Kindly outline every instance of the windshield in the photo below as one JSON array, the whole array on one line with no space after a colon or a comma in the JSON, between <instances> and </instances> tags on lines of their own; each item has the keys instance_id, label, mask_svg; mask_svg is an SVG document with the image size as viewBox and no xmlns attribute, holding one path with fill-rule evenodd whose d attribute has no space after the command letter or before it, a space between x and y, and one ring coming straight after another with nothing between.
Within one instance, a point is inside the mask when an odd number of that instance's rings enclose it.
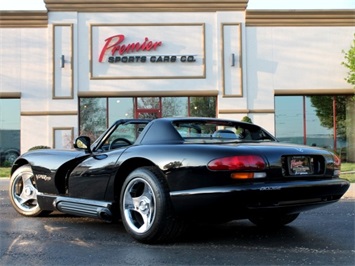
<instances>
[{"instance_id":1,"label":"windshield","mask_svg":"<svg viewBox=\"0 0 355 266\"><path fill-rule=\"evenodd\" d=\"M173 125L185 142L231 142L254 141L276 141L268 132L257 126L252 124L235 122L221 121L203 121L183 122L175 121Z\"/></svg>"},{"instance_id":2,"label":"windshield","mask_svg":"<svg viewBox=\"0 0 355 266\"><path fill-rule=\"evenodd\" d=\"M134 144L136 140L145 127L149 121L141 120L142 121L137 121L131 120L133 121L128 121L124 123L118 123L114 125L106 132L104 134L99 140L93 144L97 144L97 148L94 150L101 151L108 151L128 146Z\"/></svg>"}]
</instances>

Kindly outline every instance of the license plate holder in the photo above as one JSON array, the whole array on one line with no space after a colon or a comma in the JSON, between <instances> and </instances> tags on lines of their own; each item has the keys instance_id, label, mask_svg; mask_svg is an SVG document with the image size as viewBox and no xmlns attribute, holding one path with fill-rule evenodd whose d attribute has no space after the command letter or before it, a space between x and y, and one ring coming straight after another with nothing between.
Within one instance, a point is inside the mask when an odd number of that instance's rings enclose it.
<instances>
[{"instance_id":1,"label":"license plate holder","mask_svg":"<svg viewBox=\"0 0 355 266\"><path fill-rule=\"evenodd\" d=\"M308 156L290 156L289 158L288 156L288 161L289 171L290 175L294 176L297 175L309 175L313 174L313 171L312 158Z\"/></svg>"}]
</instances>

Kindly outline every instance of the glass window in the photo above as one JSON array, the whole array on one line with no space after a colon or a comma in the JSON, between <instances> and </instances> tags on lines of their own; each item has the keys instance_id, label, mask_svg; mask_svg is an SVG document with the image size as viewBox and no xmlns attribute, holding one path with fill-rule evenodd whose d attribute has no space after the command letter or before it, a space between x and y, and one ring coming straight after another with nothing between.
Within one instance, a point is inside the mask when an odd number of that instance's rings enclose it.
<instances>
[{"instance_id":1,"label":"glass window","mask_svg":"<svg viewBox=\"0 0 355 266\"><path fill-rule=\"evenodd\" d=\"M275 135L280 141L294 143L299 144L303 144L303 130L304 132L303 123L303 96L279 96L275 98L275 110L276 126Z\"/></svg>"},{"instance_id":2,"label":"glass window","mask_svg":"<svg viewBox=\"0 0 355 266\"><path fill-rule=\"evenodd\" d=\"M190 97L190 116L193 117L216 117L216 97Z\"/></svg>"},{"instance_id":3,"label":"glass window","mask_svg":"<svg viewBox=\"0 0 355 266\"><path fill-rule=\"evenodd\" d=\"M108 112L109 120L108 118L109 123L107 124L111 125L116 121L120 119L129 118L134 118L134 105L133 98L110 98L108 99L108 103L109 109L108 107Z\"/></svg>"},{"instance_id":4,"label":"glass window","mask_svg":"<svg viewBox=\"0 0 355 266\"><path fill-rule=\"evenodd\" d=\"M188 116L188 97L163 97L162 100L162 117L184 117Z\"/></svg>"},{"instance_id":5,"label":"glass window","mask_svg":"<svg viewBox=\"0 0 355 266\"><path fill-rule=\"evenodd\" d=\"M306 121L307 135L306 144L309 145L322 147L330 150L334 150L333 114L333 96L309 96L305 98L306 104Z\"/></svg>"},{"instance_id":6,"label":"glass window","mask_svg":"<svg viewBox=\"0 0 355 266\"><path fill-rule=\"evenodd\" d=\"M85 135L91 138L91 140L94 140L103 133L104 130L108 127L107 118L107 98L81 98L80 101L80 126L79 124L80 130L80 135Z\"/></svg>"},{"instance_id":7,"label":"glass window","mask_svg":"<svg viewBox=\"0 0 355 266\"><path fill-rule=\"evenodd\" d=\"M117 126L103 142L100 147L101 152L102 151L107 151L115 149L117 149L131 145L135 142L139 135L143 130L147 123L124 123L126 124L121 124Z\"/></svg>"},{"instance_id":8,"label":"glass window","mask_svg":"<svg viewBox=\"0 0 355 266\"><path fill-rule=\"evenodd\" d=\"M88 135L93 141L109 126L119 119L131 118L152 119L163 117L186 117L191 116L212 117L216 117L216 97L145 97L127 98L115 97L109 98L104 97L100 98L79 98L80 106L80 114L79 131L81 135Z\"/></svg>"},{"instance_id":9,"label":"glass window","mask_svg":"<svg viewBox=\"0 0 355 266\"><path fill-rule=\"evenodd\" d=\"M20 154L20 99L0 99L0 166L11 166L14 161Z\"/></svg>"},{"instance_id":10,"label":"glass window","mask_svg":"<svg viewBox=\"0 0 355 266\"><path fill-rule=\"evenodd\" d=\"M158 97L138 97L137 100L137 109L159 109L160 107L160 98Z\"/></svg>"},{"instance_id":11,"label":"glass window","mask_svg":"<svg viewBox=\"0 0 355 266\"><path fill-rule=\"evenodd\" d=\"M245 124L237 122L223 121L188 121L182 120L174 121L173 125L180 135L185 141L192 142L204 143L208 142L212 143L217 142L237 142L248 141L246 142L255 141L275 141L275 139L265 131L258 126L251 124Z\"/></svg>"},{"instance_id":12,"label":"glass window","mask_svg":"<svg viewBox=\"0 0 355 266\"><path fill-rule=\"evenodd\" d=\"M280 141L285 141L293 143L317 146L336 152L341 158L343 162L355 162L355 101L353 96L338 95L336 96L315 95L313 96L275 96L275 114L276 136Z\"/></svg>"}]
</instances>

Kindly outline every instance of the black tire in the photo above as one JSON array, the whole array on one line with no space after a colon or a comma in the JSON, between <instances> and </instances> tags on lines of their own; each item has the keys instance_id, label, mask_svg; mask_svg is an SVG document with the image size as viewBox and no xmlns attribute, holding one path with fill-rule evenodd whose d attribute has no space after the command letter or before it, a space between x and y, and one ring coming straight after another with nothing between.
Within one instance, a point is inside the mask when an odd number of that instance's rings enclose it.
<instances>
[{"instance_id":1,"label":"black tire","mask_svg":"<svg viewBox=\"0 0 355 266\"><path fill-rule=\"evenodd\" d=\"M30 165L23 165L16 170L12 175L10 179L9 190L9 195L11 203L15 210L22 215L27 216L39 216L45 213L48 214L48 212L42 211L37 201L37 195L38 191L36 185L34 175Z\"/></svg>"},{"instance_id":2,"label":"black tire","mask_svg":"<svg viewBox=\"0 0 355 266\"><path fill-rule=\"evenodd\" d=\"M256 225L260 227L267 228L276 228L281 227L294 221L299 215L299 213L294 213L296 214L281 214L277 215L261 216L255 216L249 217L249 220Z\"/></svg>"},{"instance_id":3,"label":"black tire","mask_svg":"<svg viewBox=\"0 0 355 266\"><path fill-rule=\"evenodd\" d=\"M135 170L128 176L123 185L120 198L120 209L122 221L127 232L135 239L140 242L152 244L156 243L169 242L176 239L182 232L184 228L184 222L175 217L173 208L171 202L169 193L165 179L162 173L155 167L143 167Z\"/></svg>"}]
</instances>

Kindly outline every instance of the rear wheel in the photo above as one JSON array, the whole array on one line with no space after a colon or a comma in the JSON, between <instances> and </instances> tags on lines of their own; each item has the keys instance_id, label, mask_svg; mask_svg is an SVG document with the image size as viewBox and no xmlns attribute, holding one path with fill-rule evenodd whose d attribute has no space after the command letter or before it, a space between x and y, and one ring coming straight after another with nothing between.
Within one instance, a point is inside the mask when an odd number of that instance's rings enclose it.
<instances>
[{"instance_id":1,"label":"rear wheel","mask_svg":"<svg viewBox=\"0 0 355 266\"><path fill-rule=\"evenodd\" d=\"M261 227L270 228L275 228L283 226L292 222L299 216L299 212L294 214L283 214L273 215L255 216L249 217L249 220L256 225Z\"/></svg>"},{"instance_id":2,"label":"rear wheel","mask_svg":"<svg viewBox=\"0 0 355 266\"><path fill-rule=\"evenodd\" d=\"M122 221L128 233L137 240L144 243L150 243L167 242L177 237L181 234L183 227L183 222L175 217L168 190L164 177L160 171L154 167L143 167L135 170L128 176L123 185L121 193L120 206Z\"/></svg>"},{"instance_id":3,"label":"rear wheel","mask_svg":"<svg viewBox=\"0 0 355 266\"><path fill-rule=\"evenodd\" d=\"M18 168L12 175L10 181L9 192L10 200L13 206L17 212L25 216L38 216L44 213L38 204L37 197L38 192L34 175L30 166L29 165L25 165Z\"/></svg>"}]
</instances>

